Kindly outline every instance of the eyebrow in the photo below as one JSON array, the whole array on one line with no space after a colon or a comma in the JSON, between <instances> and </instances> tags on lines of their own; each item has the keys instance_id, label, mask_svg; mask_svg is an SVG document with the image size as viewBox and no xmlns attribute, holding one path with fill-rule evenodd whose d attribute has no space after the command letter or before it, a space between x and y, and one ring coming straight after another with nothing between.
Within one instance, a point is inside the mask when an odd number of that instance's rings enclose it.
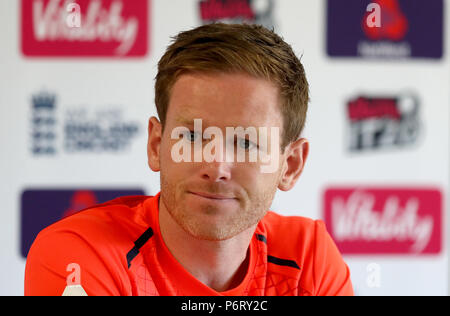
<instances>
[{"instance_id":1,"label":"eyebrow","mask_svg":"<svg viewBox=\"0 0 450 316\"><path fill-rule=\"evenodd\" d=\"M201 119L202 121L202 128L204 131L204 129L209 127L212 125L209 125L207 121L206 122L203 118L197 117L199 118L193 117L195 118L188 118L182 115L177 115L175 119L176 122L180 124L190 126L188 127L194 126L194 119ZM257 139L261 138L260 137L260 132L258 127L255 127L256 130ZM245 129L246 129L250 127L254 127L255 126L239 126ZM236 126L227 126L230 127L238 127Z\"/></svg>"},{"instance_id":2,"label":"eyebrow","mask_svg":"<svg viewBox=\"0 0 450 316\"><path fill-rule=\"evenodd\" d=\"M176 122L183 125L194 126L194 119L201 119L202 123L202 129L204 129L210 126L206 120L200 117L188 118L184 116L180 115L178 115L175 119Z\"/></svg>"},{"instance_id":3,"label":"eyebrow","mask_svg":"<svg viewBox=\"0 0 450 316\"><path fill-rule=\"evenodd\" d=\"M201 119L202 121L202 129L204 129L215 125L209 125L207 121L205 119L201 118L189 118L179 115L175 117L175 120L176 122L183 125L194 126L194 119ZM259 128L254 126L244 126L238 125L240 126L226 126L235 128L237 127L241 127L245 129L252 127L254 127L259 138L260 131L259 133Z\"/></svg>"},{"instance_id":4,"label":"eyebrow","mask_svg":"<svg viewBox=\"0 0 450 316\"><path fill-rule=\"evenodd\" d=\"M175 121L181 124L188 125L193 125L194 123L194 119L189 119L182 116L177 116L175 120L177 120Z\"/></svg>"}]
</instances>

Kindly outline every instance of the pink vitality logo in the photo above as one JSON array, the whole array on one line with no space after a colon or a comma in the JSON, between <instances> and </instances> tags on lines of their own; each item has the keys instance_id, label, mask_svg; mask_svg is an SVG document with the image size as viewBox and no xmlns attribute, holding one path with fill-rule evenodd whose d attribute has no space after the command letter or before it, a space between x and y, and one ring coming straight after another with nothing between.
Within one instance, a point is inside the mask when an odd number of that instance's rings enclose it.
<instances>
[{"instance_id":1,"label":"pink vitality logo","mask_svg":"<svg viewBox=\"0 0 450 316\"><path fill-rule=\"evenodd\" d=\"M38 57L141 57L146 55L148 51L148 31L149 0L79 0L75 1L53 0L21 0L21 21L22 51L25 56ZM74 14L78 15L80 24L74 27L67 23L69 17ZM73 11L73 3L78 10Z\"/></svg>"},{"instance_id":2,"label":"pink vitality logo","mask_svg":"<svg viewBox=\"0 0 450 316\"><path fill-rule=\"evenodd\" d=\"M425 188L356 188L330 188L325 191L324 198L324 219L328 230L342 254L397 254L403 255L414 254L437 254L441 252L442 238L442 196L440 190Z\"/></svg>"}]
</instances>

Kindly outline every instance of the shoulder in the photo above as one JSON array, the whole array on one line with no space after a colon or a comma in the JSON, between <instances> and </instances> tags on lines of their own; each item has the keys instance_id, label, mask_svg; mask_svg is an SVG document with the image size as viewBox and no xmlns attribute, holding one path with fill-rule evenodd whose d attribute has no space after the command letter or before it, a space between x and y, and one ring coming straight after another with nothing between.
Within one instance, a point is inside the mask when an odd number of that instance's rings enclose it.
<instances>
[{"instance_id":1,"label":"shoulder","mask_svg":"<svg viewBox=\"0 0 450 316\"><path fill-rule=\"evenodd\" d=\"M38 234L31 247L26 260L32 262L38 257L45 258L53 262L56 256L88 261L97 258L109 263L122 266L126 264L125 254L134 246L134 242L148 227L144 220L145 211L144 204L148 197L142 196L122 197L89 208L67 217L45 228Z\"/></svg>"},{"instance_id":2,"label":"shoulder","mask_svg":"<svg viewBox=\"0 0 450 316\"><path fill-rule=\"evenodd\" d=\"M292 247L298 251L302 247L312 246L311 243L314 242L317 237L323 236L326 232L325 224L320 220L315 220L310 218L299 216L286 216L278 214L272 211L269 211L261 222L263 228L266 232L267 236L271 241L271 245L275 246L279 244L285 248L287 239L291 243Z\"/></svg>"},{"instance_id":3,"label":"shoulder","mask_svg":"<svg viewBox=\"0 0 450 316\"><path fill-rule=\"evenodd\" d=\"M144 218L144 205L148 197L123 197L87 209L63 219L46 228L39 233L30 249L27 258L25 277L25 295L60 295L66 284L67 267L76 263L82 273L83 287L89 295L93 294L104 295L117 295L121 293L129 293L129 285L127 279L127 261L126 254L133 246L136 239L146 229Z\"/></svg>"},{"instance_id":4,"label":"shoulder","mask_svg":"<svg viewBox=\"0 0 450 316\"><path fill-rule=\"evenodd\" d=\"M135 235L132 232L136 226L144 226L143 217L143 203L150 197L144 196L127 196L125 197L120 197L105 203L96 205L64 218L42 230L38 235L36 240L49 236L61 233L70 233L75 234L81 237L88 237L94 239L105 240L105 237L121 236L130 234Z\"/></svg>"},{"instance_id":5,"label":"shoulder","mask_svg":"<svg viewBox=\"0 0 450 316\"><path fill-rule=\"evenodd\" d=\"M283 216L272 212L268 212L261 222L260 230L266 236L268 253L283 258L295 261L301 270L301 278L299 284L303 290L314 295L353 295L353 291L350 279L350 272L334 242L329 234L323 221L299 216Z\"/></svg>"},{"instance_id":6,"label":"shoulder","mask_svg":"<svg viewBox=\"0 0 450 316\"><path fill-rule=\"evenodd\" d=\"M317 254L324 251L331 246L333 247L334 243L327 231L325 224L322 220L317 220L300 216L285 216L269 211L260 223L262 229L265 233L267 240L268 248L270 251L279 253L284 256L293 258L300 264L312 261Z\"/></svg>"},{"instance_id":7,"label":"shoulder","mask_svg":"<svg viewBox=\"0 0 450 316\"><path fill-rule=\"evenodd\" d=\"M260 223L260 230L266 238L267 249L269 255L285 259L296 262L303 272L306 267L317 264L315 258L320 251L325 248L325 243L328 242L327 237L327 233L325 225L322 221L300 216L285 216L269 211Z\"/></svg>"}]
</instances>

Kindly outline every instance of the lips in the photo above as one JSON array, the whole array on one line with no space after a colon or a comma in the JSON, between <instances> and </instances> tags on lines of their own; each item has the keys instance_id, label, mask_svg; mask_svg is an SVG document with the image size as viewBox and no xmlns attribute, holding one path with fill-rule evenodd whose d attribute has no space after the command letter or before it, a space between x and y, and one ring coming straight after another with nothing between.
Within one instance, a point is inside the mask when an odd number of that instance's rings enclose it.
<instances>
[{"instance_id":1,"label":"lips","mask_svg":"<svg viewBox=\"0 0 450 316\"><path fill-rule=\"evenodd\" d=\"M205 198L216 200L227 200L236 199L232 196L225 195L219 194L207 193L203 192L189 192L189 193Z\"/></svg>"}]
</instances>

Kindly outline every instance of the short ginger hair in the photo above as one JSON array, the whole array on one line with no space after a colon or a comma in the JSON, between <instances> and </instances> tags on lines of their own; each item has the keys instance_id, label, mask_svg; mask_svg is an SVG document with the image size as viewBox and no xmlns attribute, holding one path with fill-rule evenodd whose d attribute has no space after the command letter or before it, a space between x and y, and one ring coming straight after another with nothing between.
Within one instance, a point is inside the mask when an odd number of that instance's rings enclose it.
<instances>
[{"instance_id":1,"label":"short ginger hair","mask_svg":"<svg viewBox=\"0 0 450 316\"><path fill-rule=\"evenodd\" d=\"M290 45L274 32L260 25L246 24L234 24L214 23L197 27L190 30L181 32L175 37L158 63L158 72L155 79L155 103L160 121L164 129L172 88L179 76L187 72L215 73L244 73L257 78L265 79L273 83L278 87L280 99L280 109L283 121L281 148L283 152L288 144L298 139L304 128L309 99L309 87L303 66Z\"/></svg>"}]
</instances>

